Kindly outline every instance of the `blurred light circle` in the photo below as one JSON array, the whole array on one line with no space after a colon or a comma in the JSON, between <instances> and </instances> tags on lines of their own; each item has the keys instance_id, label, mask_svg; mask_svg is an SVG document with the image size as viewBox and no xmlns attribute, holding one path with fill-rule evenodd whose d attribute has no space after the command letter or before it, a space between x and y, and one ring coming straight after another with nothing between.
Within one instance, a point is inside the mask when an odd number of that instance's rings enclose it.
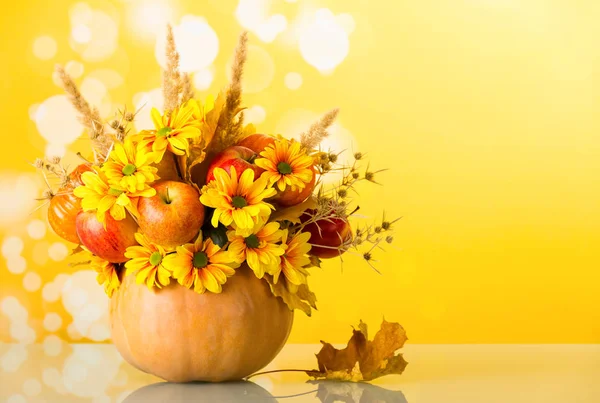
<instances>
[{"instance_id":1,"label":"blurred light circle","mask_svg":"<svg viewBox=\"0 0 600 403\"><path fill-rule=\"evenodd\" d=\"M36 379L32 378L31 379L27 379L23 384L23 390L26 395L31 396L36 396L40 394L41 392L42 386L40 382Z\"/></svg>"},{"instance_id":2,"label":"blurred light circle","mask_svg":"<svg viewBox=\"0 0 600 403\"><path fill-rule=\"evenodd\" d=\"M34 342L36 338L36 334L33 328L30 327L26 322L22 321L16 321L11 323L9 332L11 337L21 343L30 344Z\"/></svg>"},{"instance_id":3,"label":"blurred light circle","mask_svg":"<svg viewBox=\"0 0 600 403\"><path fill-rule=\"evenodd\" d=\"M96 78L91 77L87 76L82 82L80 88L81 93L86 100L92 105L98 105L103 102L104 98L107 94L107 89L103 82Z\"/></svg>"},{"instance_id":4,"label":"blurred light circle","mask_svg":"<svg viewBox=\"0 0 600 403\"><path fill-rule=\"evenodd\" d=\"M40 36L34 40L33 45L33 52L36 57L42 60L47 60L51 59L56 55L57 51L57 43L52 37L48 36Z\"/></svg>"},{"instance_id":5,"label":"blurred light circle","mask_svg":"<svg viewBox=\"0 0 600 403\"><path fill-rule=\"evenodd\" d=\"M61 374L58 369L54 368L44 368L42 372L42 380L44 384L50 387L54 387L60 383L61 381Z\"/></svg>"},{"instance_id":6,"label":"blurred light circle","mask_svg":"<svg viewBox=\"0 0 600 403\"><path fill-rule=\"evenodd\" d=\"M55 332L55 331L59 330L62 325L62 320L61 316L56 313L52 312L49 312L44 316L43 325L45 329L51 332Z\"/></svg>"},{"instance_id":7,"label":"blurred light circle","mask_svg":"<svg viewBox=\"0 0 600 403\"><path fill-rule=\"evenodd\" d=\"M36 112L40 105L36 103L36 104L31 104L28 110L28 115L30 119L34 121L35 120Z\"/></svg>"},{"instance_id":8,"label":"blurred light circle","mask_svg":"<svg viewBox=\"0 0 600 403\"><path fill-rule=\"evenodd\" d=\"M181 18L181 24L173 26L173 33L177 49L180 55L180 70L183 72L192 72L204 69L211 65L217 56L219 48L219 41L217 35L213 29L204 18L190 15L187 15ZM166 56L165 52L166 44L166 33L163 28L162 34L158 34L155 50L155 54L159 64L164 70L166 67Z\"/></svg>"},{"instance_id":9,"label":"blurred light circle","mask_svg":"<svg viewBox=\"0 0 600 403\"><path fill-rule=\"evenodd\" d=\"M23 395L19 394L13 394L7 398L6 403L27 403L27 400Z\"/></svg>"},{"instance_id":10,"label":"blurred light circle","mask_svg":"<svg viewBox=\"0 0 600 403\"><path fill-rule=\"evenodd\" d=\"M42 290L42 299L48 302L54 302L58 300L60 298L61 292L60 288L53 283L49 283L45 284Z\"/></svg>"},{"instance_id":11,"label":"blurred light circle","mask_svg":"<svg viewBox=\"0 0 600 403\"><path fill-rule=\"evenodd\" d=\"M2 246L2 255L7 258L12 257L19 256L23 252L24 246L24 242L20 237L16 236L9 236L4 239Z\"/></svg>"},{"instance_id":12,"label":"blurred light circle","mask_svg":"<svg viewBox=\"0 0 600 403\"><path fill-rule=\"evenodd\" d=\"M255 105L245 110L244 111L244 121L247 123L251 123L256 125L261 123L265 120L266 116L266 111L261 105Z\"/></svg>"},{"instance_id":13,"label":"blurred light circle","mask_svg":"<svg viewBox=\"0 0 600 403\"><path fill-rule=\"evenodd\" d=\"M213 72L209 69L202 69L194 74L193 81L195 88L199 90L207 90L211 85L213 81L214 77Z\"/></svg>"},{"instance_id":14,"label":"blurred light circle","mask_svg":"<svg viewBox=\"0 0 600 403\"><path fill-rule=\"evenodd\" d=\"M174 9L173 5L169 3L169 0L146 0L144 1L132 1L128 11L131 29L136 36L154 40L157 36L157 32L163 29L167 24L171 22Z\"/></svg>"},{"instance_id":15,"label":"blurred light circle","mask_svg":"<svg viewBox=\"0 0 600 403\"><path fill-rule=\"evenodd\" d=\"M0 360L0 365L4 373L5 372L16 372L25 361L26 361L28 354L26 346L23 344L11 344L8 350L4 351L2 356Z\"/></svg>"},{"instance_id":16,"label":"blurred light circle","mask_svg":"<svg viewBox=\"0 0 600 403\"><path fill-rule=\"evenodd\" d=\"M74 341L82 340L83 336L77 329L73 323L71 323L67 328L67 333L70 339L71 339Z\"/></svg>"},{"instance_id":17,"label":"blurred light circle","mask_svg":"<svg viewBox=\"0 0 600 403\"><path fill-rule=\"evenodd\" d=\"M65 145L63 144L50 143L46 145L45 149L45 153L44 155L48 158L54 157L55 156L62 157L66 154L67 150Z\"/></svg>"},{"instance_id":18,"label":"blurred light circle","mask_svg":"<svg viewBox=\"0 0 600 403\"><path fill-rule=\"evenodd\" d=\"M44 100L36 111L35 120L36 126L39 132L49 143L58 144L70 144L82 134L83 130L83 126L79 121L78 114L74 107L70 103L66 95L56 95Z\"/></svg>"},{"instance_id":19,"label":"blurred light circle","mask_svg":"<svg viewBox=\"0 0 600 403\"><path fill-rule=\"evenodd\" d=\"M92 18L93 12L91 8L87 3L83 2L78 2L69 9L69 13L71 24L82 23L84 24L90 22Z\"/></svg>"},{"instance_id":20,"label":"blurred light circle","mask_svg":"<svg viewBox=\"0 0 600 403\"><path fill-rule=\"evenodd\" d=\"M271 57L267 51L262 48L255 45L248 45L247 60L244 70L244 74L242 84L244 92L249 93L257 93L267 88L272 82L275 72L275 65ZM231 67L233 60L232 58L227 65L227 74L229 79L231 80Z\"/></svg>"},{"instance_id":21,"label":"blurred light circle","mask_svg":"<svg viewBox=\"0 0 600 403\"><path fill-rule=\"evenodd\" d=\"M67 247L64 243L58 242L54 242L50 247L48 251L48 254L50 258L51 259L58 262L63 260L68 256L69 252L68 248Z\"/></svg>"},{"instance_id":22,"label":"blurred light circle","mask_svg":"<svg viewBox=\"0 0 600 403\"><path fill-rule=\"evenodd\" d=\"M42 281L40 275L34 272L28 272L23 278L23 286L25 290L30 292L34 292L40 289Z\"/></svg>"},{"instance_id":23,"label":"blurred light circle","mask_svg":"<svg viewBox=\"0 0 600 403\"><path fill-rule=\"evenodd\" d=\"M303 82L303 78L302 77L299 73L295 72L290 72L286 74L284 78L284 82L287 88L293 90L299 89Z\"/></svg>"},{"instance_id":24,"label":"blurred light circle","mask_svg":"<svg viewBox=\"0 0 600 403\"><path fill-rule=\"evenodd\" d=\"M349 35L354 32L356 25L354 19L351 14L347 13L344 13L337 15L336 19L339 25L343 28L347 35Z\"/></svg>"},{"instance_id":25,"label":"blurred light circle","mask_svg":"<svg viewBox=\"0 0 600 403\"><path fill-rule=\"evenodd\" d=\"M98 10L92 10L89 13L86 9L85 17L82 21L72 14L71 19L72 30L71 33L71 46L75 51L79 53L84 60L94 62L105 60L113 54L118 46L118 28L116 23L109 15L102 11Z\"/></svg>"},{"instance_id":26,"label":"blurred light circle","mask_svg":"<svg viewBox=\"0 0 600 403\"><path fill-rule=\"evenodd\" d=\"M27 266L27 262L25 258L21 256L12 256L7 259L6 264L8 271L14 274L20 274L24 272L26 270Z\"/></svg>"},{"instance_id":27,"label":"blurred light circle","mask_svg":"<svg viewBox=\"0 0 600 403\"><path fill-rule=\"evenodd\" d=\"M75 79L81 77L84 71L84 67L83 64L77 61L72 60L68 62L67 62L65 66L65 70L71 77Z\"/></svg>"},{"instance_id":28,"label":"blurred light circle","mask_svg":"<svg viewBox=\"0 0 600 403\"><path fill-rule=\"evenodd\" d=\"M38 182L39 177L28 174L22 174L17 176L12 172L4 173L0 171L0 198L2 201L2 206L0 209L0 227L4 226L8 228L15 224L20 224L25 220L27 220L31 213L41 202L34 200L39 197ZM10 254L14 254L14 252L6 252Z\"/></svg>"},{"instance_id":29,"label":"blurred light circle","mask_svg":"<svg viewBox=\"0 0 600 403\"><path fill-rule=\"evenodd\" d=\"M37 220L33 220L28 224L27 229L28 234L32 239L36 239L37 240L41 239L45 236L47 228L45 223L43 221L39 220L35 219Z\"/></svg>"},{"instance_id":30,"label":"blurred light circle","mask_svg":"<svg viewBox=\"0 0 600 403\"><path fill-rule=\"evenodd\" d=\"M14 296L6 296L2 301L1 307L2 311L6 316L12 320L26 320L28 316L28 312Z\"/></svg>"},{"instance_id":31,"label":"blurred light circle","mask_svg":"<svg viewBox=\"0 0 600 403\"><path fill-rule=\"evenodd\" d=\"M287 28L287 20L284 15L279 14L269 15L271 4L271 0L240 0L235 11L235 15L240 25L257 35L263 42L271 42L281 33Z\"/></svg>"},{"instance_id":32,"label":"blurred light circle","mask_svg":"<svg viewBox=\"0 0 600 403\"><path fill-rule=\"evenodd\" d=\"M321 72L328 73L332 71L344 60L348 53L349 49L349 41L345 30L338 22L329 9L320 9L315 12L314 17L311 23L304 26L300 33L299 42L299 46L302 57L311 65L315 67Z\"/></svg>"},{"instance_id":33,"label":"blurred light circle","mask_svg":"<svg viewBox=\"0 0 600 403\"><path fill-rule=\"evenodd\" d=\"M80 44L85 44L90 42L92 36L90 28L84 24L75 24L71 30L71 35L74 41Z\"/></svg>"},{"instance_id":34,"label":"blurred light circle","mask_svg":"<svg viewBox=\"0 0 600 403\"><path fill-rule=\"evenodd\" d=\"M49 335L44 338L42 343L44 352L45 355L54 357L60 355L61 351L62 353L63 342L58 336L54 335Z\"/></svg>"},{"instance_id":35,"label":"blurred light circle","mask_svg":"<svg viewBox=\"0 0 600 403\"><path fill-rule=\"evenodd\" d=\"M91 340L96 341L103 341L109 339L111 335L110 330L107 325L99 323L95 323L89 328L88 336Z\"/></svg>"}]
</instances>

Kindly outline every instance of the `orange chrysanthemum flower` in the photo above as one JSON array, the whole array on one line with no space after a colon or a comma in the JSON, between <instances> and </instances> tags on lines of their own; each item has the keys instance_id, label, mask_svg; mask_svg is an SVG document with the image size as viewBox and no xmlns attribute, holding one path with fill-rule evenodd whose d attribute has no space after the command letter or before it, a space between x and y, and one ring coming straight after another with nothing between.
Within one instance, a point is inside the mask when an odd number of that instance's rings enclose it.
<instances>
[{"instance_id":1,"label":"orange chrysanthemum flower","mask_svg":"<svg viewBox=\"0 0 600 403\"><path fill-rule=\"evenodd\" d=\"M310 232L298 233L288 239L289 233L285 228L282 235L282 247L285 251L280 260L280 265L273 273L274 284L278 282L279 276L282 273L290 284L297 286L307 283L308 272L305 267L311 264L311 260L307 254L310 250L311 246L308 242L311 236Z\"/></svg>"},{"instance_id":2,"label":"orange chrysanthemum flower","mask_svg":"<svg viewBox=\"0 0 600 403\"><path fill-rule=\"evenodd\" d=\"M135 233L135 239L141 245L128 247L125 253L125 257L131 259L125 263L126 275L132 274L136 274L136 282L139 284L145 283L150 290L154 286L161 288L170 284L171 273L166 267L164 263L166 252L164 248L151 242L142 233Z\"/></svg>"},{"instance_id":3,"label":"orange chrysanthemum flower","mask_svg":"<svg viewBox=\"0 0 600 403\"><path fill-rule=\"evenodd\" d=\"M162 114L155 108L152 109L151 114L155 129L154 131L143 131L135 137L143 147L151 147L153 152L157 152L156 163L163 159L164 154L167 150L176 155L186 155L189 149L189 139L197 137L201 135L200 128L201 122L197 120L194 116L197 111L196 103L188 102L170 113Z\"/></svg>"},{"instance_id":4,"label":"orange chrysanthemum flower","mask_svg":"<svg viewBox=\"0 0 600 403\"><path fill-rule=\"evenodd\" d=\"M120 284L118 273L118 264L111 263L107 261L96 256L92 255L91 258L91 268L96 271L97 275L96 279L99 285L104 285L104 289L106 293L109 297L112 297L113 293L119 288Z\"/></svg>"},{"instance_id":5,"label":"orange chrysanthemum flower","mask_svg":"<svg viewBox=\"0 0 600 403\"><path fill-rule=\"evenodd\" d=\"M150 184L159 179L157 175L157 168L150 165L157 159L157 153L151 152L144 148L140 147L133 141L132 137L126 137L123 144L116 142L107 162L103 165L102 169L105 173L110 183L118 186L132 193L144 191L150 187Z\"/></svg>"},{"instance_id":6,"label":"orange chrysanthemum flower","mask_svg":"<svg viewBox=\"0 0 600 403\"><path fill-rule=\"evenodd\" d=\"M289 187L293 191L304 188L312 179L314 174L312 168L314 164L314 160L303 151L300 143L294 140L279 139L260 153L261 158L255 159L255 164L266 171L260 177L267 179L270 184L276 184L280 191L282 191Z\"/></svg>"},{"instance_id":7,"label":"orange chrysanthemum flower","mask_svg":"<svg viewBox=\"0 0 600 403\"><path fill-rule=\"evenodd\" d=\"M231 175L221 168L217 168L213 171L215 179L203 188L200 200L205 206L215 208L211 223L216 228L220 222L227 227L233 224L241 235L250 235L254 227L260 220L269 216L274 207L263 199L276 195L275 189L269 187L266 179L260 178L254 182L254 170L246 169L239 178L235 168L231 167Z\"/></svg>"},{"instance_id":8,"label":"orange chrysanthemum flower","mask_svg":"<svg viewBox=\"0 0 600 403\"><path fill-rule=\"evenodd\" d=\"M276 222L267 223L259 222L248 236L244 236L237 234L235 230L230 231L227 233L230 244L228 249L239 263L246 261L248 265L253 271L258 278L263 278L265 273L270 273L275 272L280 263L280 256L284 254L284 250L278 242L281 240L282 232L279 228L280 224Z\"/></svg>"},{"instance_id":9,"label":"orange chrysanthemum flower","mask_svg":"<svg viewBox=\"0 0 600 403\"><path fill-rule=\"evenodd\" d=\"M233 256L229 252L222 250L219 246L215 245L211 239L203 240L201 232L195 242L178 247L175 254L170 254L165 257L164 264L171 272L180 285L192 289L196 292L202 294L207 290L214 293L220 293L222 290L222 285L226 283L227 279L235 274L235 268L239 267L239 263L235 262Z\"/></svg>"}]
</instances>

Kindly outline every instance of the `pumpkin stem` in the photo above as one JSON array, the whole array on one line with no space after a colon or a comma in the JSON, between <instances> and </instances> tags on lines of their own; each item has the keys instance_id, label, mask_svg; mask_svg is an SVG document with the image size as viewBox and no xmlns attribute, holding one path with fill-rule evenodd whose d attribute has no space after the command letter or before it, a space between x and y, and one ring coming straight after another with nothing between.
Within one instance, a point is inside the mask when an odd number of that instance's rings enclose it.
<instances>
[{"instance_id":1,"label":"pumpkin stem","mask_svg":"<svg viewBox=\"0 0 600 403\"><path fill-rule=\"evenodd\" d=\"M292 369L282 369L280 370L274 370L259 372L250 375L244 378L244 380L249 380L249 379L257 376L262 375L273 373L286 372L305 372L303 373L314 371L318 371L316 370L312 370Z\"/></svg>"}]
</instances>

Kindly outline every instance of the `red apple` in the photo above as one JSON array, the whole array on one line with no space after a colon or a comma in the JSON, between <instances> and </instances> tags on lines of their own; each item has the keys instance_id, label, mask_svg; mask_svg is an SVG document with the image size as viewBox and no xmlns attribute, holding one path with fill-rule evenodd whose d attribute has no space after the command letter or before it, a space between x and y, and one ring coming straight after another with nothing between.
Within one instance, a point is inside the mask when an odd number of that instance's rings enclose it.
<instances>
[{"instance_id":1,"label":"red apple","mask_svg":"<svg viewBox=\"0 0 600 403\"><path fill-rule=\"evenodd\" d=\"M276 138L269 135L255 133L245 138L236 145L238 146L242 146L250 149L258 154L270 145L274 144Z\"/></svg>"},{"instance_id":2,"label":"red apple","mask_svg":"<svg viewBox=\"0 0 600 403\"><path fill-rule=\"evenodd\" d=\"M340 256L346 250L338 248L352 238L352 229L347 219L335 216L330 216L307 224L302 230L304 232L310 232L311 236L309 242L312 246L309 253L320 258L331 258ZM307 210L301 217L302 222L306 222L311 219L315 211L313 210Z\"/></svg>"},{"instance_id":3,"label":"red apple","mask_svg":"<svg viewBox=\"0 0 600 403\"><path fill-rule=\"evenodd\" d=\"M164 247L173 247L183 245L196 237L203 223L205 213L204 208L199 199L199 194L195 187L182 182L172 181L161 181L152 186L156 191L156 196L140 198L138 209L140 216L138 220L141 232L151 241Z\"/></svg>"},{"instance_id":4,"label":"red apple","mask_svg":"<svg viewBox=\"0 0 600 403\"><path fill-rule=\"evenodd\" d=\"M134 236L138 229L138 225L128 213L125 219L118 221L114 220L110 214L106 213L105 226L97 219L95 211L82 212L77 215L76 224L77 233L81 242L90 252L99 257L113 263L121 263L128 260L124 255L127 248L131 246L138 245Z\"/></svg>"},{"instance_id":5,"label":"red apple","mask_svg":"<svg viewBox=\"0 0 600 403\"><path fill-rule=\"evenodd\" d=\"M242 146L231 146L215 156L210 165L206 179L206 184L215 179L213 173L215 168L221 168L230 173L230 168L234 167L238 175L241 175L245 170L249 168L253 170L255 174L255 179L259 178L263 171L264 170L260 168L253 163L254 159L258 156L257 153L250 149Z\"/></svg>"}]
</instances>

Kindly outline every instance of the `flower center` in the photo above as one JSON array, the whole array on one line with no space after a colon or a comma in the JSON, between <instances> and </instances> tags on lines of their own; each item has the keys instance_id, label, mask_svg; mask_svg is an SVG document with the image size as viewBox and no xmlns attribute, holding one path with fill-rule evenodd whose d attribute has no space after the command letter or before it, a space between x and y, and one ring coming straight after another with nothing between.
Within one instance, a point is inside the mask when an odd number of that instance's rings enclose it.
<instances>
[{"instance_id":1,"label":"flower center","mask_svg":"<svg viewBox=\"0 0 600 403\"><path fill-rule=\"evenodd\" d=\"M134 164L128 163L130 164L125 165L122 170L123 175L128 176L129 176L135 173L137 168Z\"/></svg>"},{"instance_id":2,"label":"flower center","mask_svg":"<svg viewBox=\"0 0 600 403\"><path fill-rule=\"evenodd\" d=\"M260 240L259 239L255 234L251 234L251 235L245 238L245 244L250 248L258 248L260 244Z\"/></svg>"},{"instance_id":3,"label":"flower center","mask_svg":"<svg viewBox=\"0 0 600 403\"><path fill-rule=\"evenodd\" d=\"M149 259L150 264L154 266L158 266L162 261L163 258L160 252L156 251L152 253Z\"/></svg>"},{"instance_id":4,"label":"flower center","mask_svg":"<svg viewBox=\"0 0 600 403\"><path fill-rule=\"evenodd\" d=\"M173 129L169 127L163 127L157 131L157 134L160 136L167 136L171 131L172 133Z\"/></svg>"},{"instance_id":5,"label":"flower center","mask_svg":"<svg viewBox=\"0 0 600 403\"><path fill-rule=\"evenodd\" d=\"M292 173L292 168L290 164L286 162L283 161L278 163L277 168L280 174L286 175Z\"/></svg>"},{"instance_id":6,"label":"flower center","mask_svg":"<svg viewBox=\"0 0 600 403\"><path fill-rule=\"evenodd\" d=\"M196 252L193 257L193 266L198 269L206 267L208 264L208 256L203 252Z\"/></svg>"},{"instance_id":7,"label":"flower center","mask_svg":"<svg viewBox=\"0 0 600 403\"><path fill-rule=\"evenodd\" d=\"M109 195L115 196L117 197L121 195L121 194L125 192L122 190L116 189L112 187L109 190Z\"/></svg>"},{"instance_id":8,"label":"flower center","mask_svg":"<svg viewBox=\"0 0 600 403\"><path fill-rule=\"evenodd\" d=\"M248 205L246 200L244 197L240 196L234 196L232 199L232 205L236 208L242 208L247 206Z\"/></svg>"}]
</instances>

